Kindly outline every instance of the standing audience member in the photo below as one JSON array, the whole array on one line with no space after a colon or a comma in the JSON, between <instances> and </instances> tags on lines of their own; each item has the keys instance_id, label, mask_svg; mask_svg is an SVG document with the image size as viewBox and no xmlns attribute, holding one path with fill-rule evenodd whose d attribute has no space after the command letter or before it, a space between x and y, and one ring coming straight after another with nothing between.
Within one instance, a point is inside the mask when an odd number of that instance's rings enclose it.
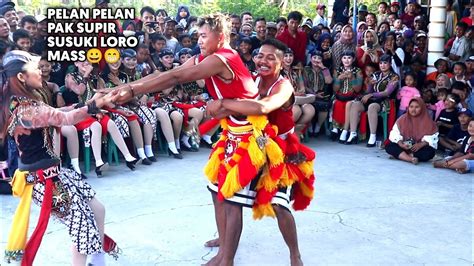
<instances>
[{"instance_id":1,"label":"standing audience member","mask_svg":"<svg viewBox=\"0 0 474 266\"><path fill-rule=\"evenodd\" d=\"M468 41L465 35L466 29L467 31L468 25L464 22L458 22L455 29L455 39L449 52L449 56L448 57L452 62L455 61L465 61L470 55L471 45Z\"/></svg>"},{"instance_id":2,"label":"standing audience member","mask_svg":"<svg viewBox=\"0 0 474 266\"><path fill-rule=\"evenodd\" d=\"M403 115L407 111L409 103L411 99L417 97L421 97L420 93L416 86L416 82L415 77L413 73L409 73L405 74L405 86L400 89L397 95L397 99L400 100L399 109L397 113L397 117L399 117Z\"/></svg>"},{"instance_id":3,"label":"standing audience member","mask_svg":"<svg viewBox=\"0 0 474 266\"><path fill-rule=\"evenodd\" d=\"M327 17L325 17L326 6L323 4L318 4L316 7L316 11L317 13L313 21L313 25L316 26L320 25L320 24L327 28L328 24L328 20Z\"/></svg>"},{"instance_id":4,"label":"standing audience member","mask_svg":"<svg viewBox=\"0 0 474 266\"><path fill-rule=\"evenodd\" d=\"M267 27L266 26L266 22L265 18L261 17L255 20L255 29L256 35L251 37L250 36L251 42L251 48L250 53L256 49L260 48L262 42L265 40Z\"/></svg>"},{"instance_id":5,"label":"standing audience member","mask_svg":"<svg viewBox=\"0 0 474 266\"><path fill-rule=\"evenodd\" d=\"M20 22L20 28L21 28L29 32L31 37L33 38L36 37L37 31L37 25L38 23L34 16L28 15L22 18Z\"/></svg>"},{"instance_id":6,"label":"standing audience member","mask_svg":"<svg viewBox=\"0 0 474 266\"><path fill-rule=\"evenodd\" d=\"M305 32L297 30L303 18L303 16L300 12L296 11L291 11L287 17L288 23L287 27L283 31L283 32L277 35L277 39L285 44L292 49L294 53L295 61L302 66L306 63L305 56L307 41L307 36Z\"/></svg>"}]
</instances>

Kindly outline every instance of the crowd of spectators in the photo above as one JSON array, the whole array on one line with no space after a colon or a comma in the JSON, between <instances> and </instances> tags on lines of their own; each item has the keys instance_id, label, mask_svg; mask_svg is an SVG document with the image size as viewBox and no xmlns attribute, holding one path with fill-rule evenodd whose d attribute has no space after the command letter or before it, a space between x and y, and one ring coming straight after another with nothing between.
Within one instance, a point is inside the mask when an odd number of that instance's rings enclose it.
<instances>
[{"instance_id":1,"label":"crowd of spectators","mask_svg":"<svg viewBox=\"0 0 474 266\"><path fill-rule=\"evenodd\" d=\"M367 147L382 146L394 158L416 163L433 159L437 153L441 159L434 162L434 166L453 169L461 173L472 171L474 167L474 126L472 110L474 110L474 34L473 30L474 2L448 0L446 23L445 54L434 63L435 71L428 74L428 18L426 9L413 0L403 4L396 2L379 2L377 10L370 10L363 4L357 7L357 24L353 26L352 9L348 0L334 1L332 18L327 18L327 6L318 3L315 18L304 18L300 12L294 11L273 21L263 17L253 17L251 10L240 14L229 14L231 28L231 46L240 53L242 60L252 74L257 70L253 60L262 41L268 38L277 38L289 47L285 53L282 73L293 84L295 97L293 112L297 132L302 139L321 138L327 133L333 141L348 145L367 140ZM38 91L47 103L58 108L92 99L97 90L106 88L112 90L115 86L142 78L155 72L169 71L200 53L198 19L187 6L182 5L175 11L146 6L142 8L137 19L117 22L121 35L136 35L141 43L136 47L121 50L121 59L117 63L61 62L48 62L46 55L47 20L44 15L32 16L18 10L11 1L0 5L0 58L11 49L25 50L42 56L39 66L44 82L43 91ZM214 128L204 135L199 135L198 126L209 119L206 115L206 102L210 100L203 82L199 81L177 86L153 95L141 95L127 105L106 107L103 114L73 126L60 128L63 145L56 145L58 152L69 157L68 164L80 174L79 159L80 146L91 147L96 166L96 175L101 176L108 165L102 158L103 142L116 144L128 163L135 156L146 166L156 161L154 148L160 142L176 160L185 158L183 151L195 152L204 147L211 147L219 128ZM15 142L11 139L5 142L1 167L11 171L16 168ZM96 6L107 6L108 1L98 0Z\"/></svg>"}]
</instances>

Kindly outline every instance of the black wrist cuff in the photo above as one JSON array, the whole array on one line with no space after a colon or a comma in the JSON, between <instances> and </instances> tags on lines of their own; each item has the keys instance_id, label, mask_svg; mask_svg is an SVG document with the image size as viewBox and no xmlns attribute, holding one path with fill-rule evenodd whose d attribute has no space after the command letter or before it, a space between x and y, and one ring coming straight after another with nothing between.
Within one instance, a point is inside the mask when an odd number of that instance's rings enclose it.
<instances>
[{"instance_id":1,"label":"black wrist cuff","mask_svg":"<svg viewBox=\"0 0 474 266\"><path fill-rule=\"evenodd\" d=\"M87 104L88 110L86 111L90 114L96 114L100 112L100 110L96 105L95 101L90 102L92 103Z\"/></svg>"},{"instance_id":2,"label":"black wrist cuff","mask_svg":"<svg viewBox=\"0 0 474 266\"><path fill-rule=\"evenodd\" d=\"M77 103L74 107L74 109L76 109L84 107L85 105L82 101L81 103Z\"/></svg>"}]
</instances>

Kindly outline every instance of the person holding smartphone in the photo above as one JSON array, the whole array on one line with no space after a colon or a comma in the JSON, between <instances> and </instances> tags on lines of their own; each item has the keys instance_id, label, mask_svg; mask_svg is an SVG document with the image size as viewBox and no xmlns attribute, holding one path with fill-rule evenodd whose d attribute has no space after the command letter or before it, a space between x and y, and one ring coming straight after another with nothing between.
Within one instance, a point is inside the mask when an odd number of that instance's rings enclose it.
<instances>
[{"instance_id":1,"label":"person holding smartphone","mask_svg":"<svg viewBox=\"0 0 474 266\"><path fill-rule=\"evenodd\" d=\"M150 41L150 35L156 32L162 32L160 31L159 30L159 26L155 21L155 13L152 7L148 6L144 6L140 11L140 17L142 28L141 32L142 31L143 35L139 37L139 39L140 43L144 43L148 45L149 45Z\"/></svg>"},{"instance_id":2,"label":"person holding smartphone","mask_svg":"<svg viewBox=\"0 0 474 266\"><path fill-rule=\"evenodd\" d=\"M363 33L363 37L364 45L357 48L356 56L357 60L357 66L363 70L363 73L365 73L365 68L368 64L373 63L378 64L380 60L380 56L382 55L382 51L378 41L378 37L375 31L370 28Z\"/></svg>"}]
</instances>

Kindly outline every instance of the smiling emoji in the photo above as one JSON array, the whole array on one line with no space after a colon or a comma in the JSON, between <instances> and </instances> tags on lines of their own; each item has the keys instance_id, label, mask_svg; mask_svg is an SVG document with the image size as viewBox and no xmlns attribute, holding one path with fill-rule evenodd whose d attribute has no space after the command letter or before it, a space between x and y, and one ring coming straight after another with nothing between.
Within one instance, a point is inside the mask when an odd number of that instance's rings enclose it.
<instances>
[{"instance_id":1,"label":"smiling emoji","mask_svg":"<svg viewBox=\"0 0 474 266\"><path fill-rule=\"evenodd\" d=\"M104 58L107 63L113 64L117 62L120 58L120 53L117 49L113 48L110 48L106 50L104 54Z\"/></svg>"},{"instance_id":2,"label":"smiling emoji","mask_svg":"<svg viewBox=\"0 0 474 266\"><path fill-rule=\"evenodd\" d=\"M86 55L87 59L91 64L98 63L102 58L102 54L100 50L96 48L93 48L88 50Z\"/></svg>"}]
</instances>

